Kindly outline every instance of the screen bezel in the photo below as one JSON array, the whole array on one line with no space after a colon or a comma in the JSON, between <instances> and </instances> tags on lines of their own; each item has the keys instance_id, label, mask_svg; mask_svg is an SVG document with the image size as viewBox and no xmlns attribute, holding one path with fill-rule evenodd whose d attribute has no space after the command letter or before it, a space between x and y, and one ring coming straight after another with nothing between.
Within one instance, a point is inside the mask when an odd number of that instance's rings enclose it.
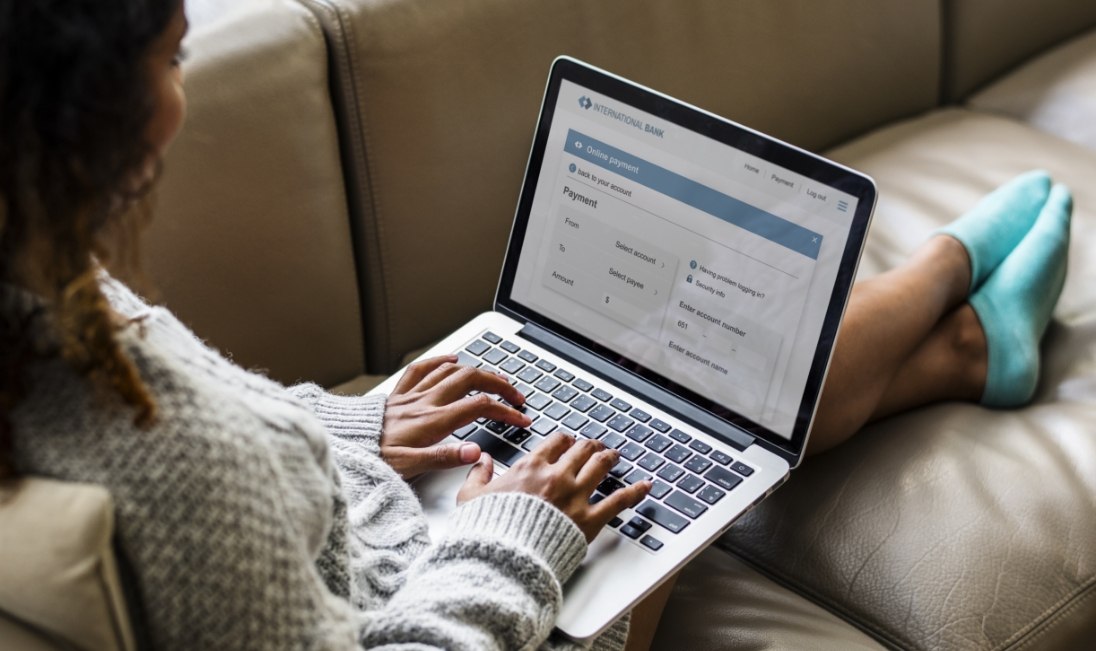
<instances>
[{"instance_id":1,"label":"screen bezel","mask_svg":"<svg viewBox=\"0 0 1096 651\"><path fill-rule=\"evenodd\" d=\"M608 362L682 398L721 421L751 434L794 466L801 458L841 321L859 261L876 197L875 183L867 176L768 136L569 57L560 57L553 62L525 173L495 301L495 309L522 322L535 324L562 337ZM780 434L713 400L705 397L517 302L511 295L561 86L564 79L689 130L768 161L855 197L858 201L816 348L790 438Z\"/></svg>"}]
</instances>

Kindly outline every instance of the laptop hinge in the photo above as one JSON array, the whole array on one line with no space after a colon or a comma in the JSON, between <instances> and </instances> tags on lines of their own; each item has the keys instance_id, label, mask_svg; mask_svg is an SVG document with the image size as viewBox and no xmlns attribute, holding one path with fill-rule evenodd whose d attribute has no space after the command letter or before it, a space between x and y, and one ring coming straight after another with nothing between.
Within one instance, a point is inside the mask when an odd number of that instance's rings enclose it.
<instances>
[{"instance_id":1,"label":"laptop hinge","mask_svg":"<svg viewBox=\"0 0 1096 651\"><path fill-rule=\"evenodd\" d=\"M518 334L545 347L612 384L619 386L670 412L700 429L719 438L739 450L744 450L755 442L755 438L748 433L707 413L698 407L643 379L638 377L599 357L532 323L527 323Z\"/></svg>"}]
</instances>

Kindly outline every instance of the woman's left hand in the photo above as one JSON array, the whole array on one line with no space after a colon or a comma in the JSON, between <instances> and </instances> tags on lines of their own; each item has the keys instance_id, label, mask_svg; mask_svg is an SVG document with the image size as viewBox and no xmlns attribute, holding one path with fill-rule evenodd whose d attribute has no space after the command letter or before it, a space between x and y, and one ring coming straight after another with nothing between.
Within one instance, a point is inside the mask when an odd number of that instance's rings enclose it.
<instances>
[{"instance_id":1,"label":"woman's left hand","mask_svg":"<svg viewBox=\"0 0 1096 651\"><path fill-rule=\"evenodd\" d=\"M458 365L456 355L432 358L411 364L387 400L380 444L382 458L405 479L410 479L426 471L460 466L476 462L480 456L480 447L473 442L440 446L435 445L455 430L483 417L521 427L528 427L532 420L510 405L521 408L526 398L503 377L467 366ZM506 403L493 399L492 394L500 396ZM467 396L473 390L481 392L474 396Z\"/></svg>"}]
</instances>

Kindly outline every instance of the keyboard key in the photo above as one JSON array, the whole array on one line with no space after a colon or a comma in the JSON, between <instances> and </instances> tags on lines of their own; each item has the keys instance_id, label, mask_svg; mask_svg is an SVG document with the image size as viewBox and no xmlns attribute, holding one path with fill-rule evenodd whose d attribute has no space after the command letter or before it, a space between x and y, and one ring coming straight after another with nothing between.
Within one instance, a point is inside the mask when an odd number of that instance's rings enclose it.
<instances>
[{"instance_id":1,"label":"keyboard key","mask_svg":"<svg viewBox=\"0 0 1096 651\"><path fill-rule=\"evenodd\" d=\"M536 362L536 366L547 373L553 372L558 367L547 360L542 359Z\"/></svg>"},{"instance_id":2,"label":"keyboard key","mask_svg":"<svg viewBox=\"0 0 1096 651\"><path fill-rule=\"evenodd\" d=\"M510 357L498 367L510 375L517 374L526 365L516 358Z\"/></svg>"},{"instance_id":3,"label":"keyboard key","mask_svg":"<svg viewBox=\"0 0 1096 651\"><path fill-rule=\"evenodd\" d=\"M638 517L633 517L628 523L644 532L651 530L652 524Z\"/></svg>"},{"instance_id":4,"label":"keyboard key","mask_svg":"<svg viewBox=\"0 0 1096 651\"><path fill-rule=\"evenodd\" d=\"M564 382L571 382L575 377L573 374L563 369L558 369L554 374L557 378Z\"/></svg>"},{"instance_id":5,"label":"keyboard key","mask_svg":"<svg viewBox=\"0 0 1096 651\"><path fill-rule=\"evenodd\" d=\"M589 416L593 419L599 422L603 422L617 413L606 405L600 404L589 412Z\"/></svg>"},{"instance_id":6,"label":"keyboard key","mask_svg":"<svg viewBox=\"0 0 1096 651\"><path fill-rule=\"evenodd\" d=\"M585 412L595 405L599 403L588 395L580 395L570 403L572 408L573 409L580 412Z\"/></svg>"},{"instance_id":7,"label":"keyboard key","mask_svg":"<svg viewBox=\"0 0 1096 651\"><path fill-rule=\"evenodd\" d=\"M657 551L661 549L664 545L661 541L649 535L645 535L640 539L640 543L653 551Z\"/></svg>"},{"instance_id":8,"label":"keyboard key","mask_svg":"<svg viewBox=\"0 0 1096 651\"><path fill-rule=\"evenodd\" d=\"M731 490L737 486L742 480L741 476L721 467L715 466L704 476L710 481L727 490Z\"/></svg>"},{"instance_id":9,"label":"keyboard key","mask_svg":"<svg viewBox=\"0 0 1096 651\"><path fill-rule=\"evenodd\" d=\"M533 434L522 444L522 448L528 451L531 451L541 444L545 440L544 437Z\"/></svg>"},{"instance_id":10,"label":"keyboard key","mask_svg":"<svg viewBox=\"0 0 1096 651\"><path fill-rule=\"evenodd\" d=\"M709 504L714 504L720 500L725 494L725 492L711 485L707 485L697 493L697 497Z\"/></svg>"},{"instance_id":11,"label":"keyboard key","mask_svg":"<svg viewBox=\"0 0 1096 651\"><path fill-rule=\"evenodd\" d=\"M570 413L569 408L565 405L554 401L550 406L545 409L543 413L547 416L555 420L560 420Z\"/></svg>"},{"instance_id":12,"label":"keyboard key","mask_svg":"<svg viewBox=\"0 0 1096 651\"><path fill-rule=\"evenodd\" d=\"M640 422L646 423L648 421L652 419L651 415L637 408L635 408L630 412L630 416Z\"/></svg>"},{"instance_id":13,"label":"keyboard key","mask_svg":"<svg viewBox=\"0 0 1096 651\"><path fill-rule=\"evenodd\" d=\"M483 355L483 359L488 363L493 365L497 365L508 357L505 352L497 348L494 348Z\"/></svg>"},{"instance_id":14,"label":"keyboard key","mask_svg":"<svg viewBox=\"0 0 1096 651\"><path fill-rule=\"evenodd\" d=\"M706 458L697 455L688 460L684 465L686 469L698 474L703 472L713 465L711 461Z\"/></svg>"},{"instance_id":15,"label":"keyboard key","mask_svg":"<svg viewBox=\"0 0 1096 651\"><path fill-rule=\"evenodd\" d=\"M534 383L537 379L541 377L542 373L534 367L528 366L516 376L523 381L530 384Z\"/></svg>"},{"instance_id":16,"label":"keyboard key","mask_svg":"<svg viewBox=\"0 0 1096 651\"><path fill-rule=\"evenodd\" d=\"M499 344L502 340L502 338L493 332L487 331L482 336L482 338L493 344Z\"/></svg>"},{"instance_id":17,"label":"keyboard key","mask_svg":"<svg viewBox=\"0 0 1096 651\"><path fill-rule=\"evenodd\" d=\"M606 496L598 492L594 492L587 501L591 505L595 505L602 501Z\"/></svg>"},{"instance_id":18,"label":"keyboard key","mask_svg":"<svg viewBox=\"0 0 1096 651\"><path fill-rule=\"evenodd\" d=\"M526 441L533 434L526 429L516 428L502 436L505 440L515 445L520 445Z\"/></svg>"},{"instance_id":19,"label":"keyboard key","mask_svg":"<svg viewBox=\"0 0 1096 651\"><path fill-rule=\"evenodd\" d=\"M615 478L610 476L605 478L597 487L597 491L606 495L609 495L625 486L622 482Z\"/></svg>"},{"instance_id":20,"label":"keyboard key","mask_svg":"<svg viewBox=\"0 0 1096 651\"><path fill-rule=\"evenodd\" d=\"M514 387L527 398L534 393L534 388L526 384L518 382Z\"/></svg>"},{"instance_id":21,"label":"keyboard key","mask_svg":"<svg viewBox=\"0 0 1096 651\"><path fill-rule=\"evenodd\" d=\"M623 521L619 516L615 516L609 521L608 526L612 528L616 528L620 526L623 522Z\"/></svg>"},{"instance_id":22,"label":"keyboard key","mask_svg":"<svg viewBox=\"0 0 1096 651\"><path fill-rule=\"evenodd\" d=\"M652 475L640 469L636 469L624 476L624 482L630 485L641 481L650 480Z\"/></svg>"},{"instance_id":23,"label":"keyboard key","mask_svg":"<svg viewBox=\"0 0 1096 651\"><path fill-rule=\"evenodd\" d=\"M673 429L670 433L670 437L677 441L681 443L689 443L692 439L692 437L686 433L678 429Z\"/></svg>"},{"instance_id":24,"label":"keyboard key","mask_svg":"<svg viewBox=\"0 0 1096 651\"><path fill-rule=\"evenodd\" d=\"M560 384L560 382L550 376L545 376L533 386L546 393L550 393L556 389Z\"/></svg>"},{"instance_id":25,"label":"keyboard key","mask_svg":"<svg viewBox=\"0 0 1096 651\"><path fill-rule=\"evenodd\" d=\"M631 427L634 423L634 421L620 413L609 420L608 425L610 428L618 432L623 432Z\"/></svg>"},{"instance_id":26,"label":"keyboard key","mask_svg":"<svg viewBox=\"0 0 1096 651\"><path fill-rule=\"evenodd\" d=\"M636 424L628 430L626 434L629 438L638 442L642 442L649 438L654 431L649 428L640 424Z\"/></svg>"},{"instance_id":27,"label":"keyboard key","mask_svg":"<svg viewBox=\"0 0 1096 651\"><path fill-rule=\"evenodd\" d=\"M633 470L634 466L623 459L621 459L609 470L609 475L613 477L622 478Z\"/></svg>"},{"instance_id":28,"label":"keyboard key","mask_svg":"<svg viewBox=\"0 0 1096 651\"><path fill-rule=\"evenodd\" d=\"M486 428L491 431L497 434L501 434L505 432L510 429L511 425L499 421L491 420L486 424Z\"/></svg>"},{"instance_id":29,"label":"keyboard key","mask_svg":"<svg viewBox=\"0 0 1096 651\"><path fill-rule=\"evenodd\" d=\"M620 532L624 535L630 538L635 539L642 535L643 535L643 531L639 529L628 523L620 528Z\"/></svg>"},{"instance_id":30,"label":"keyboard key","mask_svg":"<svg viewBox=\"0 0 1096 651\"><path fill-rule=\"evenodd\" d=\"M534 393L531 397L527 397L526 405L534 409L539 411L548 405L552 403L551 399L543 393Z\"/></svg>"},{"instance_id":31,"label":"keyboard key","mask_svg":"<svg viewBox=\"0 0 1096 651\"><path fill-rule=\"evenodd\" d=\"M751 467L741 462L735 462L730 466L733 470L746 477L752 475L754 471Z\"/></svg>"},{"instance_id":32,"label":"keyboard key","mask_svg":"<svg viewBox=\"0 0 1096 651\"><path fill-rule=\"evenodd\" d=\"M712 448L708 445L698 440L694 440L688 445L691 449L702 454L706 454L710 452Z\"/></svg>"},{"instance_id":33,"label":"keyboard key","mask_svg":"<svg viewBox=\"0 0 1096 651\"><path fill-rule=\"evenodd\" d=\"M706 483L703 480L696 476L691 474L686 474L686 476L679 481L677 485L679 489L688 493L694 493Z\"/></svg>"},{"instance_id":34,"label":"keyboard key","mask_svg":"<svg viewBox=\"0 0 1096 651\"><path fill-rule=\"evenodd\" d=\"M580 413L575 412L571 412L562 422L563 425L572 430L576 431L580 431L583 426L587 423L589 419Z\"/></svg>"},{"instance_id":35,"label":"keyboard key","mask_svg":"<svg viewBox=\"0 0 1096 651\"><path fill-rule=\"evenodd\" d=\"M692 454L688 449L681 445L675 444L670 449L665 452L665 456L671 461L678 463L683 463L685 459L688 459Z\"/></svg>"},{"instance_id":36,"label":"keyboard key","mask_svg":"<svg viewBox=\"0 0 1096 651\"><path fill-rule=\"evenodd\" d=\"M567 385L563 385L553 392L553 397L561 402L565 403L571 401L578 393L578 391L572 387Z\"/></svg>"},{"instance_id":37,"label":"keyboard key","mask_svg":"<svg viewBox=\"0 0 1096 651\"><path fill-rule=\"evenodd\" d=\"M675 534L679 532L689 525L689 521L676 513L658 503L651 500L645 500L640 506L635 509L636 513L652 521Z\"/></svg>"},{"instance_id":38,"label":"keyboard key","mask_svg":"<svg viewBox=\"0 0 1096 651\"><path fill-rule=\"evenodd\" d=\"M638 463L639 466L649 471L653 472L665 464L665 460L656 454L648 453L642 457Z\"/></svg>"},{"instance_id":39,"label":"keyboard key","mask_svg":"<svg viewBox=\"0 0 1096 651\"><path fill-rule=\"evenodd\" d=\"M556 430L558 426L554 421L548 418L542 417L533 423L531 428L534 432L543 436L547 436Z\"/></svg>"},{"instance_id":40,"label":"keyboard key","mask_svg":"<svg viewBox=\"0 0 1096 651\"><path fill-rule=\"evenodd\" d=\"M731 456L721 451L715 450L710 453L709 457L717 463L724 466L730 464L732 460Z\"/></svg>"},{"instance_id":41,"label":"keyboard key","mask_svg":"<svg viewBox=\"0 0 1096 651\"><path fill-rule=\"evenodd\" d=\"M604 402L612 400L613 396L607 392L602 389L598 388L592 391L591 395L601 401Z\"/></svg>"},{"instance_id":42,"label":"keyboard key","mask_svg":"<svg viewBox=\"0 0 1096 651\"><path fill-rule=\"evenodd\" d=\"M521 350L519 346L507 340L499 344L498 345L504 350L509 353L513 354L518 352Z\"/></svg>"},{"instance_id":43,"label":"keyboard key","mask_svg":"<svg viewBox=\"0 0 1096 651\"><path fill-rule=\"evenodd\" d=\"M538 357L534 354L526 350L522 350L518 353L518 357L527 362L531 364L537 361Z\"/></svg>"},{"instance_id":44,"label":"keyboard key","mask_svg":"<svg viewBox=\"0 0 1096 651\"><path fill-rule=\"evenodd\" d=\"M465 350L475 356L480 356L492 347L487 342L480 340L476 340L465 347Z\"/></svg>"},{"instance_id":45,"label":"keyboard key","mask_svg":"<svg viewBox=\"0 0 1096 651\"><path fill-rule=\"evenodd\" d=\"M616 449L620 447L626 440L623 436L614 432L610 432L600 439L605 446L609 448Z\"/></svg>"},{"instance_id":46,"label":"keyboard key","mask_svg":"<svg viewBox=\"0 0 1096 651\"><path fill-rule=\"evenodd\" d=\"M671 430L671 426L667 423L659 419L655 418L648 424L653 428L658 431L665 434Z\"/></svg>"},{"instance_id":47,"label":"keyboard key","mask_svg":"<svg viewBox=\"0 0 1096 651\"><path fill-rule=\"evenodd\" d=\"M671 483L677 482L685 472L683 469L672 464L670 464L663 467L657 474L660 477Z\"/></svg>"},{"instance_id":48,"label":"keyboard key","mask_svg":"<svg viewBox=\"0 0 1096 651\"><path fill-rule=\"evenodd\" d=\"M661 435L657 435L646 442L645 446L657 452L661 453L671 446L672 442L670 439Z\"/></svg>"},{"instance_id":49,"label":"keyboard key","mask_svg":"<svg viewBox=\"0 0 1096 651\"><path fill-rule=\"evenodd\" d=\"M597 439L601 437L608 429L597 423L591 422L582 429L580 433L588 438Z\"/></svg>"},{"instance_id":50,"label":"keyboard key","mask_svg":"<svg viewBox=\"0 0 1096 651\"><path fill-rule=\"evenodd\" d=\"M582 379L575 379L572 384L576 388L584 392L590 391L593 387L593 385L587 381Z\"/></svg>"},{"instance_id":51,"label":"keyboard key","mask_svg":"<svg viewBox=\"0 0 1096 651\"><path fill-rule=\"evenodd\" d=\"M524 456L525 452L506 443L483 429L476 430L476 432L469 436L467 440L478 444L483 452L490 454L494 460L507 466L511 466Z\"/></svg>"},{"instance_id":52,"label":"keyboard key","mask_svg":"<svg viewBox=\"0 0 1096 651\"><path fill-rule=\"evenodd\" d=\"M460 428L453 432L453 436L460 439L464 439L478 428L477 424L473 422Z\"/></svg>"},{"instance_id":53,"label":"keyboard key","mask_svg":"<svg viewBox=\"0 0 1096 651\"><path fill-rule=\"evenodd\" d=\"M691 497L679 491L675 491L663 501L666 505L684 514L690 518L694 519L706 512L707 507Z\"/></svg>"},{"instance_id":54,"label":"keyboard key","mask_svg":"<svg viewBox=\"0 0 1096 651\"><path fill-rule=\"evenodd\" d=\"M633 442L629 442L620 448L620 455L630 461L634 461L644 454L645 450L642 446Z\"/></svg>"},{"instance_id":55,"label":"keyboard key","mask_svg":"<svg viewBox=\"0 0 1096 651\"><path fill-rule=\"evenodd\" d=\"M670 485L662 481L656 479L653 483L649 495L656 499L661 499L672 490Z\"/></svg>"},{"instance_id":56,"label":"keyboard key","mask_svg":"<svg viewBox=\"0 0 1096 651\"><path fill-rule=\"evenodd\" d=\"M611 400L611 406L618 410L622 412L628 412L632 407L629 403L619 398Z\"/></svg>"},{"instance_id":57,"label":"keyboard key","mask_svg":"<svg viewBox=\"0 0 1096 651\"><path fill-rule=\"evenodd\" d=\"M473 357L463 350L457 353L458 359L457 363L464 366L477 367L481 366L482 362Z\"/></svg>"}]
</instances>

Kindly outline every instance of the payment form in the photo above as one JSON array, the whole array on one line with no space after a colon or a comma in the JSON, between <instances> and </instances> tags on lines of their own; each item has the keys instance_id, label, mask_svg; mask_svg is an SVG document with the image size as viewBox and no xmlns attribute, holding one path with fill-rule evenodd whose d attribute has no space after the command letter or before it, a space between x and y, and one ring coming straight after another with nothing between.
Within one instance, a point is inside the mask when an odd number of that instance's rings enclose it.
<instances>
[{"instance_id":1,"label":"payment form","mask_svg":"<svg viewBox=\"0 0 1096 651\"><path fill-rule=\"evenodd\" d=\"M526 252L517 270L512 297L592 340L628 356L661 375L705 397L724 404L784 437L790 437L858 199L744 152L564 80L561 87L524 243Z\"/></svg>"}]
</instances>

